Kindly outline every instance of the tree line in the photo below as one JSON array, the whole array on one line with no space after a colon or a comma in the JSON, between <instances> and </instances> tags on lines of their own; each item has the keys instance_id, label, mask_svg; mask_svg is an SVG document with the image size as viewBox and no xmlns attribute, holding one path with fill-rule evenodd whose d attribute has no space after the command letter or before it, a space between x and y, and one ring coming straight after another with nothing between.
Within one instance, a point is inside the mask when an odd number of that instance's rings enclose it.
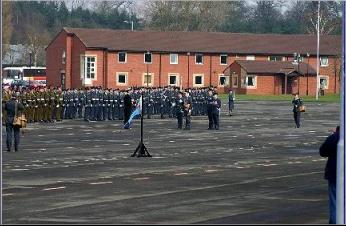
<instances>
[{"instance_id":1,"label":"tree line","mask_svg":"<svg viewBox=\"0 0 346 226\"><path fill-rule=\"evenodd\" d=\"M129 22L133 21L135 30L185 31L207 31L244 33L311 34L316 33L317 9L317 2L298 1L287 3L283 0L271 1L258 1L252 4L244 1L144 1L139 4L135 0L119 1L98 1L88 2L84 0L67 0L63 1L5 1L2 6L3 13L2 17L3 37L3 55L14 54L9 45L22 44L25 48L21 52L20 63L27 64L31 52L33 64L45 64L45 54L44 49L59 31L64 27L99 28L122 29L131 29ZM341 1L320 1L320 31L324 34L341 34Z\"/></svg>"}]
</instances>

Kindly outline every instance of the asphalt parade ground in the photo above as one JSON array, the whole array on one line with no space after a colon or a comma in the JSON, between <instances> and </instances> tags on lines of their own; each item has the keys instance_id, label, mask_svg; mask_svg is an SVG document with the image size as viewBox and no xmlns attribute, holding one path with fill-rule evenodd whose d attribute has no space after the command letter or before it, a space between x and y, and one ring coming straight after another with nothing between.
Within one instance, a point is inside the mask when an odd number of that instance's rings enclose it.
<instances>
[{"instance_id":1,"label":"asphalt parade ground","mask_svg":"<svg viewBox=\"0 0 346 226\"><path fill-rule=\"evenodd\" d=\"M193 117L191 131L176 130L176 119L144 119L144 141L152 158L130 157L139 143L140 125L139 119L135 121L131 130L123 130L121 121L107 122L85 122L81 120L68 120L52 124L30 124L22 136L19 153L5 152L5 131L3 127L3 224L53 224L57 223L88 224L189 224L197 223L210 224L268 223L293 224L301 223L320 224L328 223L328 201L327 182L323 178L326 159L319 157L318 148L339 121L339 105L335 103L306 103L307 112L302 115L302 128L295 129L291 104L286 102L243 101L236 103L234 116L230 117L226 115L226 105L222 112L220 130L209 131L207 117Z\"/></svg>"}]
</instances>

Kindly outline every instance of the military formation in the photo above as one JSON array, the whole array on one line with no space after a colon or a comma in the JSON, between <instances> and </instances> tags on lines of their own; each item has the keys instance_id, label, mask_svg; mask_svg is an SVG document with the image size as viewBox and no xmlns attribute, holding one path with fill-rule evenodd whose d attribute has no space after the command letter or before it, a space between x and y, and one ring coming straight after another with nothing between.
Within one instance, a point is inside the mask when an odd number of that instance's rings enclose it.
<instances>
[{"instance_id":1,"label":"military formation","mask_svg":"<svg viewBox=\"0 0 346 226\"><path fill-rule=\"evenodd\" d=\"M44 87L33 89L13 88L3 89L3 106L11 97L14 92L18 92L19 100L24 106L24 112L29 123L42 122L51 122L60 121L64 119L83 119L87 121L123 120L124 116L124 99L125 91L117 89L103 89L100 87L88 87L84 89L71 89L63 90L59 88ZM132 101L134 109L143 92L143 115L148 118L157 115L161 118L177 118L177 102L180 90L179 87L162 87L158 88L130 88ZM195 116L208 114L207 99L209 88L196 88L185 90L189 95L189 99L191 103L190 110L190 115ZM3 108L3 120L6 113Z\"/></svg>"}]
</instances>

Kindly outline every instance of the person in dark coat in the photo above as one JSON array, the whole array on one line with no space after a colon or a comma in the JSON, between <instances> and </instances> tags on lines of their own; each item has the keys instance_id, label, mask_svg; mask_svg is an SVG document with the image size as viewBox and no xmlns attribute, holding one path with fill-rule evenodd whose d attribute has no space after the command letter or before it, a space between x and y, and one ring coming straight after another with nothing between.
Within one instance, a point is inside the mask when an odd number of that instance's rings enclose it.
<instances>
[{"instance_id":1,"label":"person in dark coat","mask_svg":"<svg viewBox=\"0 0 346 226\"><path fill-rule=\"evenodd\" d=\"M298 94L296 94L292 102L293 106L294 120L295 120L296 128L300 128L300 123L301 113L299 109L299 107L303 105L303 103L301 99L299 98Z\"/></svg>"},{"instance_id":2,"label":"person in dark coat","mask_svg":"<svg viewBox=\"0 0 346 226\"><path fill-rule=\"evenodd\" d=\"M176 128L181 129L182 129L183 121L184 106L184 102L183 97L181 92L179 92L174 105L176 106L176 115L178 123L178 127Z\"/></svg>"},{"instance_id":3,"label":"person in dark coat","mask_svg":"<svg viewBox=\"0 0 346 226\"><path fill-rule=\"evenodd\" d=\"M185 92L185 95L183 99L184 103L184 112L185 122L185 126L184 130L190 130L191 128L191 121L192 105L192 100L189 92Z\"/></svg>"},{"instance_id":4,"label":"person in dark coat","mask_svg":"<svg viewBox=\"0 0 346 226\"><path fill-rule=\"evenodd\" d=\"M233 90L230 90L228 95L229 99L228 97L229 101L228 100L229 111L229 115L232 116L232 113L234 109L234 104L235 96Z\"/></svg>"},{"instance_id":5,"label":"person in dark coat","mask_svg":"<svg viewBox=\"0 0 346 226\"><path fill-rule=\"evenodd\" d=\"M319 150L320 156L324 157L328 157L328 160L325 169L325 179L328 180L329 188L329 205L330 213L329 224L336 224L336 175L337 153L337 145L339 141L339 126L338 126L333 134L329 136L321 146Z\"/></svg>"},{"instance_id":6,"label":"person in dark coat","mask_svg":"<svg viewBox=\"0 0 346 226\"><path fill-rule=\"evenodd\" d=\"M14 117L16 112L18 116L20 112L24 110L24 106L19 102L17 98L18 94L14 93L16 94L13 94L10 100L5 105L5 110L7 114L6 121L6 132L7 136L6 140L7 150L9 152L11 151L13 134L14 134L14 143L15 151L16 153L19 149L18 150L20 139L20 128L16 127L13 126ZM17 113L16 110L16 106L17 108Z\"/></svg>"},{"instance_id":7,"label":"person in dark coat","mask_svg":"<svg viewBox=\"0 0 346 226\"><path fill-rule=\"evenodd\" d=\"M212 107L213 101L213 94L212 90L209 90L206 98L207 112L209 125L208 123L208 130L212 130L213 128L213 117L212 113L213 105Z\"/></svg>"},{"instance_id":8,"label":"person in dark coat","mask_svg":"<svg viewBox=\"0 0 346 226\"><path fill-rule=\"evenodd\" d=\"M124 126L127 123L131 115L132 109L132 99L131 95L129 91L126 91L125 95L123 101L124 99Z\"/></svg>"},{"instance_id":9,"label":"person in dark coat","mask_svg":"<svg viewBox=\"0 0 346 226\"><path fill-rule=\"evenodd\" d=\"M221 105L221 101L218 97L218 94L216 93L213 94L212 111L212 117L213 125L216 130L219 130L219 120Z\"/></svg>"}]
</instances>

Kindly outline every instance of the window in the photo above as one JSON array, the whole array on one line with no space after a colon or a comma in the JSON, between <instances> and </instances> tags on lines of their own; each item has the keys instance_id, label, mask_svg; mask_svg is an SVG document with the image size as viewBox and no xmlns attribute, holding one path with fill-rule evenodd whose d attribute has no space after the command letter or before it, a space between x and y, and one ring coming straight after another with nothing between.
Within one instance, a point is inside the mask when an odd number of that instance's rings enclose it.
<instances>
[{"instance_id":1,"label":"window","mask_svg":"<svg viewBox=\"0 0 346 226\"><path fill-rule=\"evenodd\" d=\"M320 79L320 88L323 89L328 89L329 77L327 76L321 76L319 77Z\"/></svg>"},{"instance_id":2,"label":"window","mask_svg":"<svg viewBox=\"0 0 346 226\"><path fill-rule=\"evenodd\" d=\"M178 54L170 54L170 64L178 64Z\"/></svg>"},{"instance_id":3,"label":"window","mask_svg":"<svg viewBox=\"0 0 346 226\"><path fill-rule=\"evenodd\" d=\"M222 54L221 56L220 54L220 64L223 65L227 65L227 55L226 54Z\"/></svg>"},{"instance_id":4,"label":"window","mask_svg":"<svg viewBox=\"0 0 346 226\"><path fill-rule=\"evenodd\" d=\"M127 61L127 54L124 52L119 52L118 55L118 62L121 63L126 63Z\"/></svg>"},{"instance_id":5,"label":"window","mask_svg":"<svg viewBox=\"0 0 346 226\"><path fill-rule=\"evenodd\" d=\"M196 54L195 57L195 63L198 64L203 64L203 54Z\"/></svg>"},{"instance_id":6,"label":"window","mask_svg":"<svg viewBox=\"0 0 346 226\"><path fill-rule=\"evenodd\" d=\"M152 63L152 54L150 53L145 53L144 56L144 62L150 64Z\"/></svg>"},{"instance_id":7,"label":"window","mask_svg":"<svg viewBox=\"0 0 346 226\"><path fill-rule=\"evenodd\" d=\"M246 78L245 83L246 87L256 87L256 76L252 75L248 75Z\"/></svg>"},{"instance_id":8,"label":"window","mask_svg":"<svg viewBox=\"0 0 346 226\"><path fill-rule=\"evenodd\" d=\"M328 57L321 57L320 60L320 66L324 67L328 66Z\"/></svg>"},{"instance_id":9,"label":"window","mask_svg":"<svg viewBox=\"0 0 346 226\"><path fill-rule=\"evenodd\" d=\"M117 72L116 75L116 84L119 85L127 85L127 80L128 74L125 72Z\"/></svg>"},{"instance_id":10,"label":"window","mask_svg":"<svg viewBox=\"0 0 346 226\"><path fill-rule=\"evenodd\" d=\"M168 85L177 86L178 86L178 79L179 75L177 74L169 74L169 78Z\"/></svg>"},{"instance_id":11,"label":"window","mask_svg":"<svg viewBox=\"0 0 346 226\"><path fill-rule=\"evenodd\" d=\"M283 57L281 56L269 56L268 59L270 61L283 61Z\"/></svg>"},{"instance_id":12,"label":"window","mask_svg":"<svg viewBox=\"0 0 346 226\"><path fill-rule=\"evenodd\" d=\"M222 74L222 75L219 76L219 86L227 86L229 83L229 77Z\"/></svg>"},{"instance_id":13,"label":"window","mask_svg":"<svg viewBox=\"0 0 346 226\"><path fill-rule=\"evenodd\" d=\"M66 54L65 49L62 54L62 64L66 64Z\"/></svg>"},{"instance_id":14,"label":"window","mask_svg":"<svg viewBox=\"0 0 346 226\"><path fill-rule=\"evenodd\" d=\"M82 56L81 61L81 69L82 67L81 74L81 78L84 79L96 79L96 57L92 56Z\"/></svg>"},{"instance_id":15,"label":"window","mask_svg":"<svg viewBox=\"0 0 346 226\"><path fill-rule=\"evenodd\" d=\"M253 55L247 55L246 58L246 60L255 60L255 56Z\"/></svg>"},{"instance_id":16,"label":"window","mask_svg":"<svg viewBox=\"0 0 346 226\"><path fill-rule=\"evenodd\" d=\"M194 84L192 85L197 86L203 86L204 84L204 75L194 75L194 82L193 80Z\"/></svg>"},{"instance_id":17,"label":"window","mask_svg":"<svg viewBox=\"0 0 346 226\"><path fill-rule=\"evenodd\" d=\"M232 74L232 78L233 88L237 88L238 86L238 75L234 74L233 76Z\"/></svg>"},{"instance_id":18,"label":"window","mask_svg":"<svg viewBox=\"0 0 346 226\"><path fill-rule=\"evenodd\" d=\"M143 76L143 86L153 86L153 74L151 73L148 74L144 73Z\"/></svg>"}]
</instances>

